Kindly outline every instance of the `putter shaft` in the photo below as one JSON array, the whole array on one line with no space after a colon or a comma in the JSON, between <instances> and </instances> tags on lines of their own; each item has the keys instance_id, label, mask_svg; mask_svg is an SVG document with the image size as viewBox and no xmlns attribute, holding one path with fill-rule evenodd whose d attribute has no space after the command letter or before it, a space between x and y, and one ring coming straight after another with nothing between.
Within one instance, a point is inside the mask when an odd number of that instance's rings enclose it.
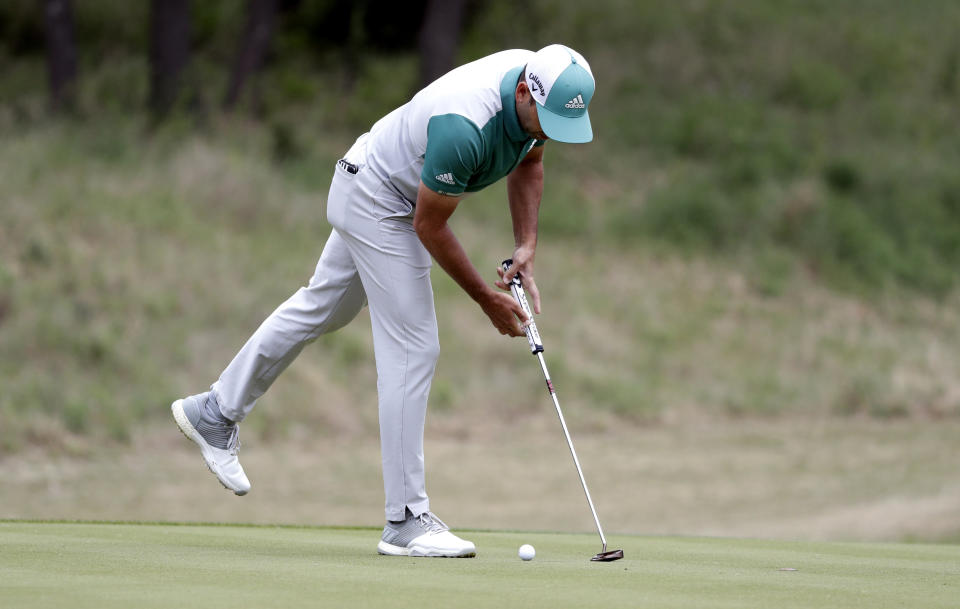
<instances>
[{"instance_id":1,"label":"putter shaft","mask_svg":"<svg viewBox=\"0 0 960 609\"><path fill-rule=\"evenodd\" d=\"M607 552L607 543L594 505L583 474L581 466L570 435L551 379L541 350L536 353L546 381L547 386L552 398L571 454L574 462L587 500L603 546L601 554Z\"/></svg>"}]
</instances>

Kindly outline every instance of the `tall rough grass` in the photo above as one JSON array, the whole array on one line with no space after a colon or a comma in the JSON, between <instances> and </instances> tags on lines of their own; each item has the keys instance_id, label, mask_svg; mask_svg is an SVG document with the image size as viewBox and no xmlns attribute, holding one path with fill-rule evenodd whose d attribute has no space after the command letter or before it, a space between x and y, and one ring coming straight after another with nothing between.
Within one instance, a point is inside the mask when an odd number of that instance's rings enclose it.
<instances>
[{"instance_id":1,"label":"tall rough grass","mask_svg":"<svg viewBox=\"0 0 960 609\"><path fill-rule=\"evenodd\" d=\"M552 368L575 418L585 425L740 417L955 417L959 412L956 273L960 259L960 182L957 178L958 50L952 39L960 9L953 2L629 2L607 0L556 11L549 2L493 3L474 20L461 52L464 61L499 48L567 41L590 57L600 85L592 112L597 140L584 147L549 145L537 275L546 300L542 320ZM204 389L271 309L308 278L328 231L323 203L333 162L369 123L407 97L416 76L412 56L369 57L350 79L338 67L280 52L261 79L265 97L257 119L218 116L209 97L198 101L207 113L186 113L156 131L148 129L141 113L147 66L123 38L103 65L85 57L78 116L58 121L46 116L41 60L19 57L0 76L0 453L42 443L78 450L77 436L129 442L179 395ZM510 421L542 406L542 388L521 345L504 342L448 277L434 273L444 350L430 412L457 428L488 415ZM247 427L267 438L295 433L301 422L337 434L375 427L375 381L364 315L354 326L311 347L268 395ZM502 185L462 203L453 224L474 260L488 274L513 245ZM200 52L193 70L214 90L223 77L216 54Z\"/></svg>"}]
</instances>

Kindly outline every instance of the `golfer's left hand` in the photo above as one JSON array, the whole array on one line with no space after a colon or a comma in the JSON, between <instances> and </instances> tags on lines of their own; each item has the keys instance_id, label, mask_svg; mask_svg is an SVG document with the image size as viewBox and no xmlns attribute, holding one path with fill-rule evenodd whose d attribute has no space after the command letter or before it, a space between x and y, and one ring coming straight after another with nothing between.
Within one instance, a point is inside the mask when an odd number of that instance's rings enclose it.
<instances>
[{"instance_id":1,"label":"golfer's left hand","mask_svg":"<svg viewBox=\"0 0 960 609\"><path fill-rule=\"evenodd\" d=\"M517 248L513 255L513 263L505 273L498 265L497 272L500 279L494 283L499 288L506 291L510 290L509 285L515 275L520 272L521 283L535 314L540 314L541 310L539 292L535 282L533 270L534 252L525 248Z\"/></svg>"}]
</instances>

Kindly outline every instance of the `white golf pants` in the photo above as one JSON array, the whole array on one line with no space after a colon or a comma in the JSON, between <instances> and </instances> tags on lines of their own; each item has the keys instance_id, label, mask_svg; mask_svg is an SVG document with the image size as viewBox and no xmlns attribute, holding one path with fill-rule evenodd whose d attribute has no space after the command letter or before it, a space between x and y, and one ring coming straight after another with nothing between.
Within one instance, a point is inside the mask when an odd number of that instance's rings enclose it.
<instances>
[{"instance_id":1,"label":"white golf pants","mask_svg":"<svg viewBox=\"0 0 960 609\"><path fill-rule=\"evenodd\" d=\"M348 324L369 301L378 382L379 416L386 519L403 521L406 507L416 516L430 509L425 489L423 435L428 395L439 352L437 328L430 275L431 259L413 229L413 207L401 197L391 194L385 185L362 166L357 174L337 165L327 201L327 217L333 228L309 284L296 292L265 320L211 387L225 416L237 422L243 420L277 377L293 361L305 345Z\"/></svg>"}]
</instances>

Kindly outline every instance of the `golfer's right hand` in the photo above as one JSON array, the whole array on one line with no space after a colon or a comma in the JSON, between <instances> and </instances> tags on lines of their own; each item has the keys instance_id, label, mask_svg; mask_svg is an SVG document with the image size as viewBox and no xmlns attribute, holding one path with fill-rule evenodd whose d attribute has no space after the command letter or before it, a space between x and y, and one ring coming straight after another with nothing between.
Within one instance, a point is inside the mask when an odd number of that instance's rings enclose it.
<instances>
[{"instance_id":1,"label":"golfer's right hand","mask_svg":"<svg viewBox=\"0 0 960 609\"><path fill-rule=\"evenodd\" d=\"M500 292L490 290L480 304L483 310L487 315L496 329L503 335L518 337L525 336L523 326L529 323L527 316L518 302L510 295Z\"/></svg>"}]
</instances>

